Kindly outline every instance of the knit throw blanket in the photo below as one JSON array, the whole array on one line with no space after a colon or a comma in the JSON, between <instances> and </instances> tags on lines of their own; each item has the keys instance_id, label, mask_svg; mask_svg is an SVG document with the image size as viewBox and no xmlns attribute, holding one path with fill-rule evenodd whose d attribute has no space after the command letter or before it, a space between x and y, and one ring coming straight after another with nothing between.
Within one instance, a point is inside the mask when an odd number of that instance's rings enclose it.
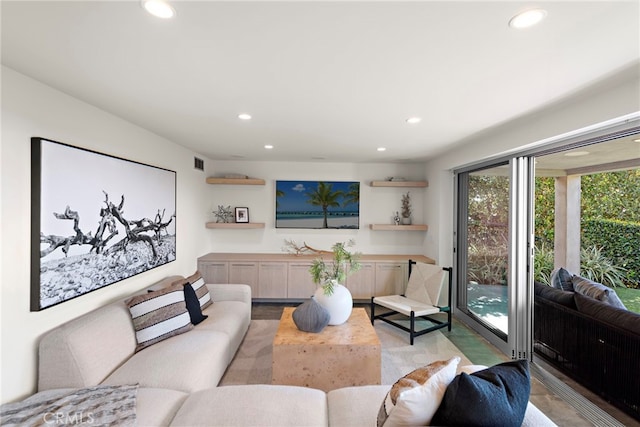
<instances>
[{"instance_id":1,"label":"knit throw blanket","mask_svg":"<svg viewBox=\"0 0 640 427\"><path fill-rule=\"evenodd\" d=\"M137 385L101 386L71 390L42 392L32 396L20 402L5 404L0 407L0 425L5 426L46 426L50 425L85 426L136 426L136 398L138 387Z\"/></svg>"}]
</instances>

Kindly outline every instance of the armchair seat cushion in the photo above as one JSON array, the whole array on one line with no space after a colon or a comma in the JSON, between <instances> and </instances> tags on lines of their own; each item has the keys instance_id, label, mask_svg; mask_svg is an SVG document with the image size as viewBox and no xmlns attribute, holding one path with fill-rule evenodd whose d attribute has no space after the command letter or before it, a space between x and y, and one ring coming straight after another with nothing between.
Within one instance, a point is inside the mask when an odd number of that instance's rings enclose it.
<instances>
[{"instance_id":1,"label":"armchair seat cushion","mask_svg":"<svg viewBox=\"0 0 640 427\"><path fill-rule=\"evenodd\" d=\"M440 312L439 308L429 304L414 300L398 295L388 295L390 296L375 297L373 300L374 303L388 308L401 313L408 317L413 310L416 316L421 316L433 314Z\"/></svg>"}]
</instances>

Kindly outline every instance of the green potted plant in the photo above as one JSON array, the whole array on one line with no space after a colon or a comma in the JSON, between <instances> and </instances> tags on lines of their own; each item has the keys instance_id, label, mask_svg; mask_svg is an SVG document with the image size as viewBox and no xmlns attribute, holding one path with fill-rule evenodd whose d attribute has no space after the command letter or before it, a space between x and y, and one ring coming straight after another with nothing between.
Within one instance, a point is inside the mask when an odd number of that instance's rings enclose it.
<instances>
[{"instance_id":1,"label":"green potted plant","mask_svg":"<svg viewBox=\"0 0 640 427\"><path fill-rule=\"evenodd\" d=\"M336 242L332 247L333 260L327 263L323 257L317 258L313 261L310 271L314 283L322 285L325 295L332 295L336 284L343 284L348 274L359 270L361 266L359 260L360 253L353 253L346 249L356 243L352 240L345 242Z\"/></svg>"},{"instance_id":2,"label":"green potted plant","mask_svg":"<svg viewBox=\"0 0 640 427\"><path fill-rule=\"evenodd\" d=\"M317 302L328 310L330 315L329 325L339 325L345 322L350 316L353 306L353 301L350 292L343 284L348 274L356 271L360 268L359 253L352 253L346 248L355 245L353 239L346 243L340 242L335 243L332 248L333 261L327 261L322 257L316 258L309 269L314 283L321 285L319 286L314 295Z\"/></svg>"},{"instance_id":3,"label":"green potted plant","mask_svg":"<svg viewBox=\"0 0 640 427\"><path fill-rule=\"evenodd\" d=\"M407 225L411 225L411 201L409 192L402 195L401 206L402 224Z\"/></svg>"}]
</instances>

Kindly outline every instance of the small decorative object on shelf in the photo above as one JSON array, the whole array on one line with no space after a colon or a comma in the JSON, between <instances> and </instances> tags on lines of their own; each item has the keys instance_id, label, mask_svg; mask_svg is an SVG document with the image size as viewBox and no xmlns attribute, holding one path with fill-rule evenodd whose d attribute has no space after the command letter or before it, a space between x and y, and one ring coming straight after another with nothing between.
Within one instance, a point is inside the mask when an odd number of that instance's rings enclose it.
<instances>
[{"instance_id":1,"label":"small decorative object on shelf","mask_svg":"<svg viewBox=\"0 0 640 427\"><path fill-rule=\"evenodd\" d=\"M403 177L389 177L385 180L392 182L403 182L407 180Z\"/></svg>"},{"instance_id":2,"label":"small decorative object on shelf","mask_svg":"<svg viewBox=\"0 0 640 427\"><path fill-rule=\"evenodd\" d=\"M236 207L235 210L235 222L238 223L249 223L249 211L247 207Z\"/></svg>"},{"instance_id":3,"label":"small decorative object on shelf","mask_svg":"<svg viewBox=\"0 0 640 427\"><path fill-rule=\"evenodd\" d=\"M311 298L299 306L295 308L292 314L293 321L298 329L305 332L318 333L322 331L329 323L330 319L329 311L317 302L314 296L311 296Z\"/></svg>"},{"instance_id":4,"label":"small decorative object on shelf","mask_svg":"<svg viewBox=\"0 0 640 427\"><path fill-rule=\"evenodd\" d=\"M411 203L410 194L408 191L407 193L402 195L402 201L401 199L402 205L401 204L402 219L402 224L405 225L410 225L411 223Z\"/></svg>"},{"instance_id":5,"label":"small decorative object on shelf","mask_svg":"<svg viewBox=\"0 0 640 427\"><path fill-rule=\"evenodd\" d=\"M353 246L356 242L352 239L346 243L340 242L335 243L332 247L333 261L328 263L321 257L314 260L309 270L314 282L321 285L314 294L317 302L329 311L330 315L329 325L339 325L347 321L351 314L353 306L353 302L351 294L347 288L341 284L345 282L347 275L360 269L361 265L359 261L360 253L352 253L345 248L348 246Z\"/></svg>"},{"instance_id":6,"label":"small decorative object on shelf","mask_svg":"<svg viewBox=\"0 0 640 427\"><path fill-rule=\"evenodd\" d=\"M394 224L396 225L400 225L400 216L397 210L394 217Z\"/></svg>"},{"instance_id":7,"label":"small decorative object on shelf","mask_svg":"<svg viewBox=\"0 0 640 427\"><path fill-rule=\"evenodd\" d=\"M213 212L216 217L216 223L231 223L234 216L230 206L225 207L222 205L218 205L218 210Z\"/></svg>"}]
</instances>

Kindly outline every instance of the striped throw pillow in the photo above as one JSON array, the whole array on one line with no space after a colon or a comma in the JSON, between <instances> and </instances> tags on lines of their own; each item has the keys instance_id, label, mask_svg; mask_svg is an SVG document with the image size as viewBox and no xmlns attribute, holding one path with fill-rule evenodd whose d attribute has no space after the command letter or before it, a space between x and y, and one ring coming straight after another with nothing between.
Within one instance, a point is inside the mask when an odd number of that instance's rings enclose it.
<instances>
[{"instance_id":1,"label":"striped throw pillow","mask_svg":"<svg viewBox=\"0 0 640 427\"><path fill-rule=\"evenodd\" d=\"M154 292L136 296L126 301L132 318L137 340L136 352L168 338L188 331L193 328L186 306L182 285L173 285Z\"/></svg>"},{"instance_id":2,"label":"striped throw pillow","mask_svg":"<svg viewBox=\"0 0 640 427\"><path fill-rule=\"evenodd\" d=\"M202 310L203 310L213 304L209 291L199 271L196 271L193 275L186 278L186 279L192 286L198 298Z\"/></svg>"}]
</instances>

